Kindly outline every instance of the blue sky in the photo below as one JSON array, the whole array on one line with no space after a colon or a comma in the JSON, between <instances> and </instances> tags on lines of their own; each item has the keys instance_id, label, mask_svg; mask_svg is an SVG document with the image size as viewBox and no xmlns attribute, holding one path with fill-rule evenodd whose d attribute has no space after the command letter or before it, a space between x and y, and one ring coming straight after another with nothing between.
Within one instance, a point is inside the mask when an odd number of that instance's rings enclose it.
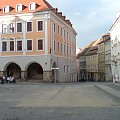
<instances>
[{"instance_id":1,"label":"blue sky","mask_svg":"<svg viewBox=\"0 0 120 120\"><path fill-rule=\"evenodd\" d=\"M52 6L56 8L57 7L59 11L60 11L69 19L70 19L72 23L74 28L78 34L76 39L77 41L76 46L77 48L81 48L83 47L91 41L95 40L100 38L102 34L107 33L112 25L113 20L114 20L116 15L120 10L120 0L47 0Z\"/></svg>"}]
</instances>

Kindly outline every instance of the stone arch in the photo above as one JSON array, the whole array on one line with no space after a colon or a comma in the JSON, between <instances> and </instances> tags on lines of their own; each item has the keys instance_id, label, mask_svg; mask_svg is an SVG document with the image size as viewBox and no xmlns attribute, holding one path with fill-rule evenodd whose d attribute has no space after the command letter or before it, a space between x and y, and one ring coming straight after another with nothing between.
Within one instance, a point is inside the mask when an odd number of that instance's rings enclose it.
<instances>
[{"instance_id":1,"label":"stone arch","mask_svg":"<svg viewBox=\"0 0 120 120\"><path fill-rule=\"evenodd\" d=\"M28 64L25 69L27 72L27 77L28 81L30 79L40 80L43 80L43 69L41 65L39 63L35 62L32 62Z\"/></svg>"},{"instance_id":2,"label":"stone arch","mask_svg":"<svg viewBox=\"0 0 120 120\"><path fill-rule=\"evenodd\" d=\"M10 62L6 64L4 68L5 76L13 76L17 79L20 79L21 77L21 68L17 63L13 62Z\"/></svg>"}]
</instances>

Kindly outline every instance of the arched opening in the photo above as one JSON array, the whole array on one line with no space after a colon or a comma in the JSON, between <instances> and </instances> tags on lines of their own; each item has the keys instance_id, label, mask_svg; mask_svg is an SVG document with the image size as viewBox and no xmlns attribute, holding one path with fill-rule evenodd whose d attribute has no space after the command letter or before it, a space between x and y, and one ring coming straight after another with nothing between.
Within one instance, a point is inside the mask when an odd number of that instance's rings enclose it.
<instances>
[{"instance_id":1,"label":"arched opening","mask_svg":"<svg viewBox=\"0 0 120 120\"><path fill-rule=\"evenodd\" d=\"M20 66L15 63L10 63L6 68L5 70L6 76L13 76L17 79L20 79L21 77L21 70Z\"/></svg>"},{"instance_id":2,"label":"arched opening","mask_svg":"<svg viewBox=\"0 0 120 120\"><path fill-rule=\"evenodd\" d=\"M32 79L43 80L43 69L40 64L36 63L33 63L29 65L27 69L27 79Z\"/></svg>"}]
</instances>

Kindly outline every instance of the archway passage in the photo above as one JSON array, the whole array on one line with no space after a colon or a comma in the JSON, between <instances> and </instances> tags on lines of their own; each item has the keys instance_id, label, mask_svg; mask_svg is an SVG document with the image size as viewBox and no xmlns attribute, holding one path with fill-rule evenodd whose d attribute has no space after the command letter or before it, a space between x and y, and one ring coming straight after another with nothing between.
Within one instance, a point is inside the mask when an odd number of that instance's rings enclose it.
<instances>
[{"instance_id":1,"label":"archway passage","mask_svg":"<svg viewBox=\"0 0 120 120\"><path fill-rule=\"evenodd\" d=\"M42 66L37 63L33 63L31 64L30 64L27 70L27 79L34 79L43 80L43 68L41 67Z\"/></svg>"},{"instance_id":2,"label":"archway passage","mask_svg":"<svg viewBox=\"0 0 120 120\"><path fill-rule=\"evenodd\" d=\"M17 79L20 79L21 77L21 68L19 67L20 66L15 63L12 63L8 65L5 71L6 71L6 75L9 76L13 76Z\"/></svg>"}]
</instances>

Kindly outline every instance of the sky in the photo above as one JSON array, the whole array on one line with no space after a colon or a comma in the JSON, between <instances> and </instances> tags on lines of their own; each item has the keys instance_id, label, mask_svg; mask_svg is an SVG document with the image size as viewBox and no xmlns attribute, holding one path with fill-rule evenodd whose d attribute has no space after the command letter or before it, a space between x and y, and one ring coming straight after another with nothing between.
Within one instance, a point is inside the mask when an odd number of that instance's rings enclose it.
<instances>
[{"instance_id":1,"label":"sky","mask_svg":"<svg viewBox=\"0 0 120 120\"><path fill-rule=\"evenodd\" d=\"M54 8L58 8L58 11L63 13L67 18L68 19L72 22L73 26L77 33L76 42L76 48L82 48L92 41L95 40L99 39L101 36L102 35L108 32L111 26L112 26L113 20L115 20L116 15L120 10L120 0L47 0Z\"/></svg>"}]
</instances>

